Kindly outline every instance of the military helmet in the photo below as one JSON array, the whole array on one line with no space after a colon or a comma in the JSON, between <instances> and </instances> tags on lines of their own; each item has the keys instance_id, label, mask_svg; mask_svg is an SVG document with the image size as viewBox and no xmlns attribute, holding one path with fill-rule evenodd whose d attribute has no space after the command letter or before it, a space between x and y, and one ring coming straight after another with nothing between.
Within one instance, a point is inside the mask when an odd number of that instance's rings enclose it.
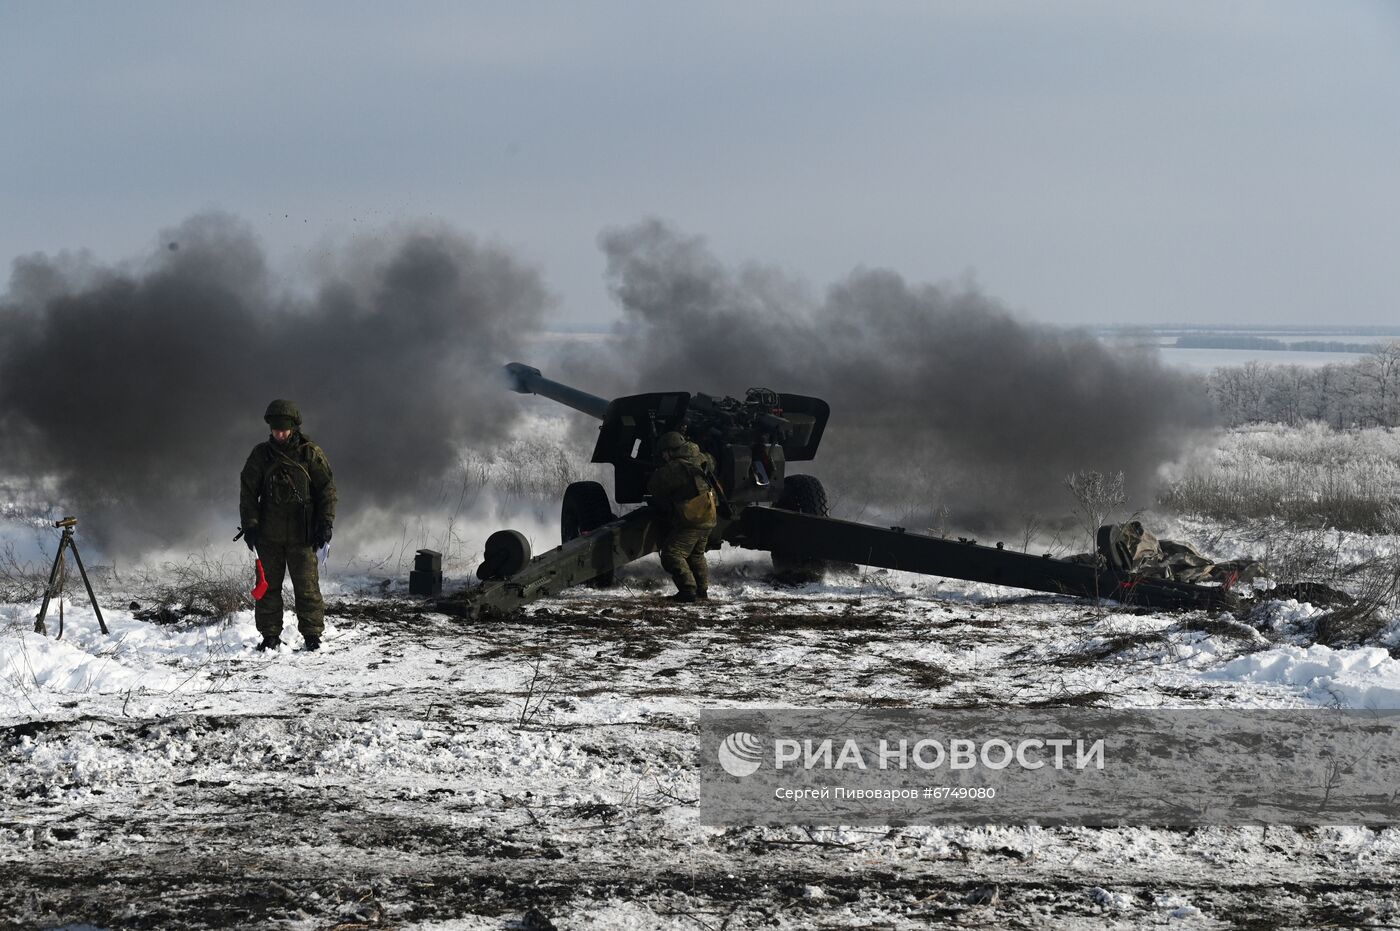
<instances>
[{"instance_id":1,"label":"military helmet","mask_svg":"<svg viewBox=\"0 0 1400 931\"><path fill-rule=\"evenodd\" d=\"M673 453L683 449L688 443L687 439L680 433L676 431L670 431L659 437L657 448L660 453L672 452Z\"/></svg>"},{"instance_id":2,"label":"military helmet","mask_svg":"<svg viewBox=\"0 0 1400 931\"><path fill-rule=\"evenodd\" d=\"M265 422L277 429L275 421L285 422L289 421L295 426L300 426L303 420L297 407L292 401L284 399L276 399L269 404L264 415Z\"/></svg>"}]
</instances>

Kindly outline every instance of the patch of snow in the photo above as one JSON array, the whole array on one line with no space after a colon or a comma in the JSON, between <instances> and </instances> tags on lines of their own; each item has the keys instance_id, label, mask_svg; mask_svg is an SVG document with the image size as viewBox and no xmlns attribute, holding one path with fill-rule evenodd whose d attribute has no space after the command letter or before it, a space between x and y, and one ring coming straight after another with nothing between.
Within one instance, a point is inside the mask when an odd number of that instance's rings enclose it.
<instances>
[{"instance_id":1,"label":"patch of snow","mask_svg":"<svg viewBox=\"0 0 1400 931\"><path fill-rule=\"evenodd\" d=\"M1218 681L1289 686L1298 690L1308 699L1324 705L1335 704L1353 708L1400 709L1400 662L1391 657L1387 650L1374 647L1335 650L1323 645L1304 647L1287 645L1237 658L1214 670L1203 673L1201 678Z\"/></svg>"},{"instance_id":2,"label":"patch of snow","mask_svg":"<svg viewBox=\"0 0 1400 931\"><path fill-rule=\"evenodd\" d=\"M1118 911L1126 910L1133 907L1133 897L1127 893L1119 892L1111 892L1101 887L1095 886L1088 890L1089 898L1102 908Z\"/></svg>"}]
</instances>

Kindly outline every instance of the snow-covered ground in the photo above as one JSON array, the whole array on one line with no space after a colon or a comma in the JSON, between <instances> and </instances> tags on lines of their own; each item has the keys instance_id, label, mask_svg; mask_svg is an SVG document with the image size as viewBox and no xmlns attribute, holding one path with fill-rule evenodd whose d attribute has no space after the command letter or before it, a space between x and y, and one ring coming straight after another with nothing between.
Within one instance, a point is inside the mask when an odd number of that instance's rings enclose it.
<instances>
[{"instance_id":1,"label":"snow-covered ground","mask_svg":"<svg viewBox=\"0 0 1400 931\"><path fill-rule=\"evenodd\" d=\"M511 928L926 927L930 924L1090 927L1299 927L1400 924L1400 829L1258 827L1202 830L921 827L884 830L703 827L696 819L696 710L740 706L1400 706L1400 662L1379 646L1336 651L1286 635L1317 608L1277 601L1264 632L1193 614L1144 614L1009 590L886 572L832 578L825 585L775 590L759 562L735 557L718 568L712 605L671 606L654 568L642 567L615 590L580 589L536 605L516 621L467 623L425 611L418 601L332 585L325 649L258 654L248 613L225 622L159 625L110 606L106 638L80 600L67 604L62 642L30 632L37 604L0 607L0 922L13 927Z\"/></svg>"},{"instance_id":2,"label":"snow-covered ground","mask_svg":"<svg viewBox=\"0 0 1400 931\"><path fill-rule=\"evenodd\" d=\"M0 558L0 725L0 928L569 929L999 926L1253 928L1400 925L1400 828L1051 829L1034 826L869 828L702 827L697 816L697 712L716 707L1400 707L1400 627L1393 600L1360 641L1317 637L1332 608L1260 580L1257 604L1238 618L1136 611L968 583L883 571L832 576L824 585L780 589L769 580L767 559L728 551L714 560L713 603L674 606L654 557L626 570L615 590L573 589L508 621L465 622L434 613L403 590L415 546L443 548L455 577L469 573L486 532L506 524L553 541L554 484L582 477L564 446L546 444L464 458L462 485L444 491L442 525L405 524L380 546L348 534L324 581L329 618L323 651L303 653L288 614L287 649L263 655L247 610L218 621L151 617L152 596L245 567L243 548L158 555L150 567L96 572L108 636L80 597L65 599L63 639L33 633L33 588ZM1148 518L1160 536L1197 542L1218 558L1261 556L1282 567L1331 566L1345 588L1347 566L1393 567L1400 547L1393 535L1285 523L1271 513L1224 524L1210 510L1274 488L1321 500L1340 487L1347 502L1394 496L1395 434L1268 430L1238 431L1176 478L1184 516ZM0 481L0 555L36 559L53 535L43 508L24 504Z\"/></svg>"}]
</instances>

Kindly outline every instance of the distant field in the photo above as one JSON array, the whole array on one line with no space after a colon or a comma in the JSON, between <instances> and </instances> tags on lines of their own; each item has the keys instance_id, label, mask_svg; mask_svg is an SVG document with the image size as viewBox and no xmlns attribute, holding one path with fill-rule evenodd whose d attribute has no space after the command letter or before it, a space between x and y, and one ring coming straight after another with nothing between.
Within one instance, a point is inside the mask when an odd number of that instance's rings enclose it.
<instances>
[{"instance_id":1,"label":"distant field","mask_svg":"<svg viewBox=\"0 0 1400 931\"><path fill-rule=\"evenodd\" d=\"M1328 352L1195 348L1180 348L1165 345L1160 347L1162 360L1175 367L1204 371L1256 362L1269 364L1317 367L1333 363L1353 363L1359 358L1358 354L1342 352Z\"/></svg>"},{"instance_id":2,"label":"distant field","mask_svg":"<svg viewBox=\"0 0 1400 931\"><path fill-rule=\"evenodd\" d=\"M1176 367L1195 370L1208 370L1254 362L1312 367L1335 363L1352 363L1371 349L1400 338L1400 329L1376 327L1243 327L1187 325L1183 326L1105 327L1097 331L1105 341L1158 348L1165 362Z\"/></svg>"}]
</instances>

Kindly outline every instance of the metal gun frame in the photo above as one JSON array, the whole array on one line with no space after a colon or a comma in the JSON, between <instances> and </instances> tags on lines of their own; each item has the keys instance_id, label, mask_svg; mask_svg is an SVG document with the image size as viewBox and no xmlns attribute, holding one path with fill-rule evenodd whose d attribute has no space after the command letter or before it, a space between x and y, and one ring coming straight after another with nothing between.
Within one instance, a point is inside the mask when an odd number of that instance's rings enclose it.
<instances>
[{"instance_id":1,"label":"metal gun frame","mask_svg":"<svg viewBox=\"0 0 1400 931\"><path fill-rule=\"evenodd\" d=\"M963 540L958 541L761 505L754 500L734 502L730 494L728 507L710 536L709 549L718 549L723 543L800 559L856 564L1084 598L1101 598L1158 609L1234 610L1239 599L1227 589L1136 575L1110 545L1110 526L1098 532L1098 565L1025 554ZM479 586L437 601L439 611L469 618L504 616L533 601L593 580L657 551L663 532L657 512L648 505L590 528L532 559L528 542L517 531L501 530L487 539ZM636 396L611 402L545 378L535 369L515 363L506 368L517 392L543 395L603 421L593 461L619 463L606 444L624 418L632 432L625 434L633 458L650 451L636 433L638 410L649 409L651 422L642 439L653 438L683 422L689 396L682 393ZM806 398L806 410L821 410L814 427L801 432L799 454L785 459L811 458L825 423L825 402ZM664 399L671 416L658 416L656 399ZM636 486L636 475L627 478L628 489ZM781 489L781 468L773 478ZM774 460L784 462L780 450Z\"/></svg>"}]
</instances>

